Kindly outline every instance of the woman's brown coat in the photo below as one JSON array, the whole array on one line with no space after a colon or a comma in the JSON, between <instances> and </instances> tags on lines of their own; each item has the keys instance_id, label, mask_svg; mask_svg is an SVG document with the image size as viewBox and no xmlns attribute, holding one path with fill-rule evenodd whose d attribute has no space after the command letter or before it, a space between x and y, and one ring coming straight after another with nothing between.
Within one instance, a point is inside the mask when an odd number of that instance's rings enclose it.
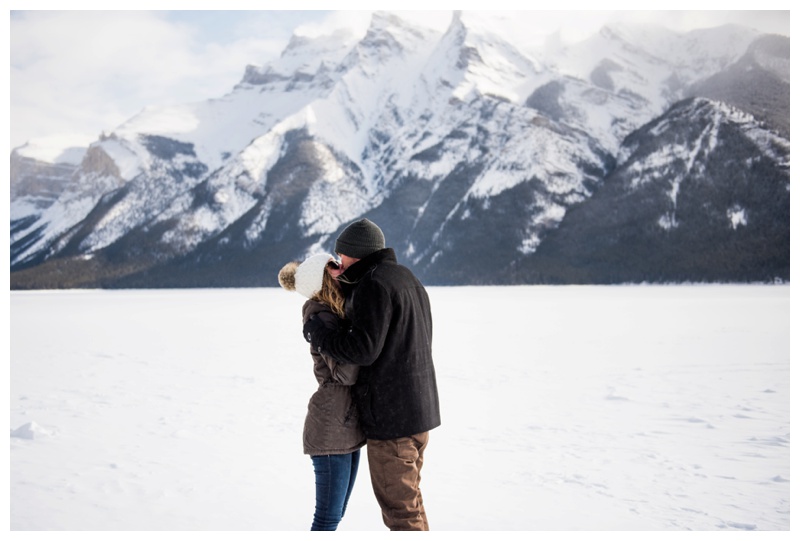
<instances>
[{"instance_id":1,"label":"woman's brown coat","mask_svg":"<svg viewBox=\"0 0 800 541\"><path fill-rule=\"evenodd\" d=\"M351 386L357 381L359 366L340 364L311 348L314 374L320 386L310 398L303 433L304 453L312 456L349 453L363 446L366 440L359 426L357 412L351 396ZM312 315L317 315L329 328L338 329L339 319L325 304L309 299L303 306L303 322L307 321Z\"/></svg>"}]
</instances>

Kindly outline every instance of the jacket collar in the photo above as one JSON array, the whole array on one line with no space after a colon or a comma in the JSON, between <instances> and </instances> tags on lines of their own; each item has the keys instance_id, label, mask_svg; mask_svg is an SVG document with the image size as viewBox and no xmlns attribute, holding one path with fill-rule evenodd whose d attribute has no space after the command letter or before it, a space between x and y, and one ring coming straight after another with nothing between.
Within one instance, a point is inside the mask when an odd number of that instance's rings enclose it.
<instances>
[{"instance_id":1,"label":"jacket collar","mask_svg":"<svg viewBox=\"0 0 800 541\"><path fill-rule=\"evenodd\" d=\"M373 253L361 259L349 267L343 274L339 276L339 280L346 284L353 284L357 283L370 271L380 264L385 262L397 264L395 252L392 248L384 248Z\"/></svg>"}]
</instances>

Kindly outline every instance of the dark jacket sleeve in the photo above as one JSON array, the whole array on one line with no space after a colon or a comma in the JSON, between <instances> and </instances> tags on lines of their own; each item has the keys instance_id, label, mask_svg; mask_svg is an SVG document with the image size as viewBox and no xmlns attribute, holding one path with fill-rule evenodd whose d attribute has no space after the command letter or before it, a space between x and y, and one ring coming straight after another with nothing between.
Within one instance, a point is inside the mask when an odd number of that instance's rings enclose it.
<instances>
[{"instance_id":1,"label":"dark jacket sleeve","mask_svg":"<svg viewBox=\"0 0 800 541\"><path fill-rule=\"evenodd\" d=\"M393 315L390 292L379 282L374 280L365 280L357 286L353 293L352 300L353 309L348 313L350 324L349 328L327 333L319 341L319 350L341 363L369 366L377 359L383 348Z\"/></svg>"},{"instance_id":2,"label":"dark jacket sleeve","mask_svg":"<svg viewBox=\"0 0 800 541\"><path fill-rule=\"evenodd\" d=\"M330 356L321 351L320 355L330 370L332 379L337 382L344 385L353 385L357 382L359 366L352 364L340 364ZM323 322L327 329L336 330L340 327L339 322L339 318L331 312L323 311L316 314Z\"/></svg>"}]
</instances>

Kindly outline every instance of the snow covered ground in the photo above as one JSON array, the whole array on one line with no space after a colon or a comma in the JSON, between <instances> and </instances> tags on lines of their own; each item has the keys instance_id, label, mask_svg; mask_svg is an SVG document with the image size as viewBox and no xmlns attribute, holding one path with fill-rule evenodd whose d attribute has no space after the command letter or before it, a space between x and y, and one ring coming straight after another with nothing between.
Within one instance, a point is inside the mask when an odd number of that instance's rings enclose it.
<instances>
[{"instance_id":1,"label":"snow covered ground","mask_svg":"<svg viewBox=\"0 0 800 541\"><path fill-rule=\"evenodd\" d=\"M443 425L432 432L423 473L423 492L432 530L790 530L789 286L620 286L616 287L474 287L430 288ZM313 513L314 481L310 459L301 453L301 432L307 401L315 386L308 349L300 334L300 295L269 289L11 292L10 296L10 530L307 530ZM365 455L358 483L341 530L384 530L371 490Z\"/></svg>"}]
</instances>

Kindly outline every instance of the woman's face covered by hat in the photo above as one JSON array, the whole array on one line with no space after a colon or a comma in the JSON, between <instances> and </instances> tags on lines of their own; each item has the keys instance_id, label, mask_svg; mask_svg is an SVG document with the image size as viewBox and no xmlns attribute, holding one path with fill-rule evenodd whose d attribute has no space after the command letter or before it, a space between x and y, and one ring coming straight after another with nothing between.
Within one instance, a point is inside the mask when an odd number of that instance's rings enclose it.
<instances>
[{"instance_id":1,"label":"woman's face covered by hat","mask_svg":"<svg viewBox=\"0 0 800 541\"><path fill-rule=\"evenodd\" d=\"M329 254L319 254L310 257L298 265L295 263L290 263L285 266L279 274L279 282L284 289L296 291L307 298L311 298L322 289L323 280L327 264L334 258Z\"/></svg>"}]
</instances>

